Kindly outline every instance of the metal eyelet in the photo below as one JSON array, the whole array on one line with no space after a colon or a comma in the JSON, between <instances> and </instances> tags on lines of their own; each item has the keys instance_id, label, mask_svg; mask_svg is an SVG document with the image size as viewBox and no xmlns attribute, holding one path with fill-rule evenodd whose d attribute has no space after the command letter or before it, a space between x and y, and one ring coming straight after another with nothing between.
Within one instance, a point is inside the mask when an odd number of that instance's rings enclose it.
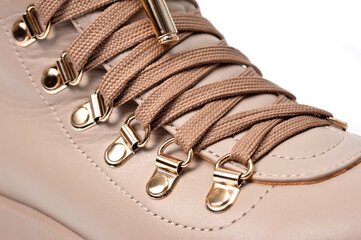
<instances>
[{"instance_id":1,"label":"metal eyelet","mask_svg":"<svg viewBox=\"0 0 361 240\"><path fill-rule=\"evenodd\" d=\"M12 30L12 35L15 41L19 46L24 47L28 46L37 40L42 40L46 38L49 34L52 26L51 21L49 21L44 29L41 28L41 24L37 17L38 15L34 4L29 5L25 13L22 18L17 20L13 25Z\"/></svg>"},{"instance_id":2,"label":"metal eyelet","mask_svg":"<svg viewBox=\"0 0 361 240\"><path fill-rule=\"evenodd\" d=\"M241 187L247 179L248 180L252 175L254 171L254 167L253 163L251 159L247 162L247 171L244 173L238 172L231 170L226 169L222 167L226 162L231 160L230 158L230 154L227 154L219 159L215 165L213 177L214 182L206 198L206 207L211 211L216 212L220 212L228 210L235 202L240 192Z\"/></svg>"},{"instance_id":3,"label":"metal eyelet","mask_svg":"<svg viewBox=\"0 0 361 240\"><path fill-rule=\"evenodd\" d=\"M187 158L185 161L175 158L164 153L165 150L169 145L174 143L174 137L164 142L159 148L157 153L156 164L156 168L152 176L148 182L146 186L146 190L149 196L155 199L162 199L168 196L174 189L176 185L180 178L182 171L190 165L194 157L194 153L192 149L188 151Z\"/></svg>"},{"instance_id":4,"label":"metal eyelet","mask_svg":"<svg viewBox=\"0 0 361 240\"><path fill-rule=\"evenodd\" d=\"M51 94L55 94L67 88L68 85L75 86L79 84L83 76L83 70L76 72L71 62L67 56L67 52L64 51L61 56L57 61L55 65L49 67L43 72L42 76L41 81L43 88L47 93Z\"/></svg>"},{"instance_id":5,"label":"metal eyelet","mask_svg":"<svg viewBox=\"0 0 361 240\"><path fill-rule=\"evenodd\" d=\"M149 140L151 135L151 128L149 125L144 131L144 136L142 141L134 129L130 125L132 121L136 120L134 113L128 117L125 123L120 130L120 135L106 150L104 156L105 161L109 166L114 167L118 167L124 164L133 157L138 150L145 147Z\"/></svg>"},{"instance_id":6,"label":"metal eyelet","mask_svg":"<svg viewBox=\"0 0 361 240\"><path fill-rule=\"evenodd\" d=\"M83 131L88 129L94 126L100 122L105 122L109 119L111 114L113 110L113 103L109 106L105 105L103 96L101 94L98 88L95 93L90 96L89 101L75 108L71 116L71 123L74 128L79 131Z\"/></svg>"}]
</instances>

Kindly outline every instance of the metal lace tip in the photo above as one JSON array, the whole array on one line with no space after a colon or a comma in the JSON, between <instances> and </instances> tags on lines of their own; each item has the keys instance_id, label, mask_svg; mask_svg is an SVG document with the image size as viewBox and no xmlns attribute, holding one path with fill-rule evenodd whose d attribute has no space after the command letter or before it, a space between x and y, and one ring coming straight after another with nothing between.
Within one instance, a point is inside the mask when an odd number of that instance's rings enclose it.
<instances>
[{"instance_id":1,"label":"metal lace tip","mask_svg":"<svg viewBox=\"0 0 361 240\"><path fill-rule=\"evenodd\" d=\"M150 21L154 31L157 37L160 44L166 45L170 45L174 44L179 41L178 32L165 0L141 0L141 1Z\"/></svg>"},{"instance_id":2,"label":"metal lace tip","mask_svg":"<svg viewBox=\"0 0 361 240\"><path fill-rule=\"evenodd\" d=\"M331 122L334 125L340 128L345 131L347 131L348 127L348 123L333 117L328 117L327 120Z\"/></svg>"}]
</instances>

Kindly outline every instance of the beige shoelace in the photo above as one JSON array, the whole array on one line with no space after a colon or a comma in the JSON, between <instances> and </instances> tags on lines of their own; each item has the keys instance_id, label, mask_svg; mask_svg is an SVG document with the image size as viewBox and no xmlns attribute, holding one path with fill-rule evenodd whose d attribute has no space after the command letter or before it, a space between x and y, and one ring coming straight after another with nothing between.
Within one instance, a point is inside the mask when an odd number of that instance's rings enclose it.
<instances>
[{"instance_id":1,"label":"beige shoelace","mask_svg":"<svg viewBox=\"0 0 361 240\"><path fill-rule=\"evenodd\" d=\"M198 9L185 13L174 13L173 17L179 32L180 42L195 33L205 33L214 35L220 39L219 44L187 50L170 56L160 58L175 46L162 46L157 41L147 18L130 24L130 19L140 11L142 7L139 0L40 0L35 4L44 24L50 21L54 24L66 21L97 9L103 10L99 16L80 34L68 48L67 53L76 71L88 71L124 51L129 52L102 77L100 85L100 91L107 105L113 104L119 106L152 89L151 93L137 108L135 114L136 118L145 130L148 126L156 129L193 110L198 110L196 114L180 127L175 136L176 143L186 152L192 149L197 152L216 142L248 129L243 138L232 148L231 159L246 165L248 160L257 161L279 144L289 138L310 128L331 125L327 118L333 116L329 113L313 107L297 104L293 95L274 84L262 78L259 70L239 51L227 45L222 36L200 13ZM248 95L270 93L278 96L274 103L269 106L225 116L235 105ZM193 87L221 64L236 64L248 67L237 77L198 87ZM196 6L195 0L188 0Z\"/></svg>"}]
</instances>

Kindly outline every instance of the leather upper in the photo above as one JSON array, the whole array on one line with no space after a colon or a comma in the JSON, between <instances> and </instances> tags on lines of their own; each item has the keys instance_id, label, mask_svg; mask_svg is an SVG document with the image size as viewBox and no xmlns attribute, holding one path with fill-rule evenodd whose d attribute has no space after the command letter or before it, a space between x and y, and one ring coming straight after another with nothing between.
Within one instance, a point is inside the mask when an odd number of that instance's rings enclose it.
<instances>
[{"instance_id":1,"label":"leather upper","mask_svg":"<svg viewBox=\"0 0 361 240\"><path fill-rule=\"evenodd\" d=\"M57 25L47 40L36 43L27 48L18 48L11 39L9 32L13 23L22 13L29 2L22 0L0 2L0 44L2 52L0 59L0 105L3 115L0 121L1 143L0 193L24 203L50 216L87 239L137 239L145 237L163 239L172 237L176 239L232 239L236 238L257 239L264 237L281 239L316 238L355 238L361 234L357 226L360 221L361 211L358 203L361 198L361 191L355 186L361 177L359 165L341 175L331 179L336 174L344 172L358 163L361 153L361 138L333 127L316 128L302 133L283 143L257 163L253 180L268 184L249 183L244 186L234 207L223 214L210 213L204 206L205 197L212 183L213 165L198 158L184 173L174 191L168 198L158 201L150 199L146 194L145 185L154 170L157 147L193 114L191 112L161 130L153 131L151 140L146 149L138 152L136 156L120 168L109 168L102 158L108 145L118 137L120 128L127 116L135 111L136 103L129 103L114 111L109 122L83 132L77 132L71 126L69 119L74 108L85 101L97 87L105 69L100 67L85 74L80 86L68 89L56 95L49 95L41 88L40 79L43 70L54 62L95 15L88 15L70 22ZM200 153L212 163L230 151L236 140L242 137L242 133L216 143ZM261 95L244 99L232 112L268 105L274 99L274 95ZM192 47L214 43L217 39L201 34L191 37L172 50L171 54ZM206 77L200 84L236 76L243 69L235 66L224 66ZM175 11L193 7L179 1L170 1L170 7ZM315 182L327 180L317 184L280 186L276 184ZM239 169L244 168L234 163L227 167ZM115 63L120 56L109 63ZM136 99L139 104L143 97Z\"/></svg>"}]
</instances>

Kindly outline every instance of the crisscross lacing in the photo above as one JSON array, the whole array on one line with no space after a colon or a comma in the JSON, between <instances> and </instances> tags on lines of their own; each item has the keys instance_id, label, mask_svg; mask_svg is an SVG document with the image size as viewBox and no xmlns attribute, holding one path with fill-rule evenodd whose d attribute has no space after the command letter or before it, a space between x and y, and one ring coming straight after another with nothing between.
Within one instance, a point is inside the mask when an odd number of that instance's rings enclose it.
<instances>
[{"instance_id":1,"label":"crisscross lacing","mask_svg":"<svg viewBox=\"0 0 361 240\"><path fill-rule=\"evenodd\" d=\"M136 110L135 116L143 128L150 126L156 129L193 110L199 110L189 120L180 127L175 135L175 142L186 152L192 149L199 151L214 143L240 132L248 130L242 138L232 149L231 158L244 164L250 159L257 161L279 144L289 138L310 128L331 125L327 118L333 116L329 113L313 107L297 104L292 94L263 78L260 71L239 51L227 45L221 34L201 15L195 1L189 0L197 9L185 13L181 12L173 13L173 18L179 31L180 43L197 32L215 35L220 40L218 44L186 50L170 56L163 56L175 46L163 46L157 42L148 19L133 21L130 20L142 10L140 0L40 0L35 4L45 25L49 20L54 24L71 19L95 10L101 10L98 16L74 41L66 51L77 72L82 69L88 71L123 52L128 53L102 77L100 84L100 91L108 105L112 103L119 106L148 91L153 90ZM225 116L235 105L248 95L270 93L278 96L273 105ZM194 86L219 66L225 64L233 64L245 66L245 70L237 77L198 87Z\"/></svg>"}]
</instances>

